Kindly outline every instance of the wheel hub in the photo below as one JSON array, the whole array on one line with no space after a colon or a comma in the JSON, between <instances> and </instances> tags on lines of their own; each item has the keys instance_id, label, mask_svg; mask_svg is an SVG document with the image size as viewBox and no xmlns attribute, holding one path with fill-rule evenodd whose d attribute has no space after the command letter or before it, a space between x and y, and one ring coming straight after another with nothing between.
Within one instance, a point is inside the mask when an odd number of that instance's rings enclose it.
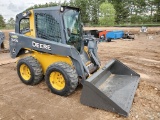
<instances>
[{"instance_id":1,"label":"wheel hub","mask_svg":"<svg viewBox=\"0 0 160 120\"><path fill-rule=\"evenodd\" d=\"M28 81L31 77L31 73L29 67L27 65L23 64L20 66L20 73L24 80Z\"/></svg>"},{"instance_id":2,"label":"wheel hub","mask_svg":"<svg viewBox=\"0 0 160 120\"><path fill-rule=\"evenodd\" d=\"M65 86L65 80L63 76L60 72L52 72L50 75L50 82L53 88L54 88L58 90L62 90Z\"/></svg>"}]
</instances>

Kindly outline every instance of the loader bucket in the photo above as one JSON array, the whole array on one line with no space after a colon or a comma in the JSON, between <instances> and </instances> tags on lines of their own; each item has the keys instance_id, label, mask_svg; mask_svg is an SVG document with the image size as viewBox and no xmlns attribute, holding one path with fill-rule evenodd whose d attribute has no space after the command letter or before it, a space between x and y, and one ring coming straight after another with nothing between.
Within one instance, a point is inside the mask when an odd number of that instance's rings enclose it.
<instances>
[{"instance_id":1,"label":"loader bucket","mask_svg":"<svg viewBox=\"0 0 160 120\"><path fill-rule=\"evenodd\" d=\"M128 116L133 100L135 92L139 83L140 75L135 72L129 68L119 61L115 59L113 59L101 69L99 70L95 73L89 78L85 81L83 81L83 87L81 97L81 103L85 105L101 109L110 111L115 112L119 114L124 116Z\"/></svg>"}]
</instances>

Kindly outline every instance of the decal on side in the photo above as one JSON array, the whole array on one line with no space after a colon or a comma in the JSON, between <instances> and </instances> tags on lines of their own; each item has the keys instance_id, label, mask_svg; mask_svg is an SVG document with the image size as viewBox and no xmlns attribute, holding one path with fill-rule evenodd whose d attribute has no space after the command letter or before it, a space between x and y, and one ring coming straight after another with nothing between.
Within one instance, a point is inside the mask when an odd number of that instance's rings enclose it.
<instances>
[{"instance_id":1,"label":"decal on side","mask_svg":"<svg viewBox=\"0 0 160 120\"><path fill-rule=\"evenodd\" d=\"M36 48L45 49L51 51L51 45L44 44L35 42L36 41L32 41L32 46Z\"/></svg>"},{"instance_id":2,"label":"decal on side","mask_svg":"<svg viewBox=\"0 0 160 120\"><path fill-rule=\"evenodd\" d=\"M18 42L18 36L16 35L11 35L11 41L14 42Z\"/></svg>"}]
</instances>

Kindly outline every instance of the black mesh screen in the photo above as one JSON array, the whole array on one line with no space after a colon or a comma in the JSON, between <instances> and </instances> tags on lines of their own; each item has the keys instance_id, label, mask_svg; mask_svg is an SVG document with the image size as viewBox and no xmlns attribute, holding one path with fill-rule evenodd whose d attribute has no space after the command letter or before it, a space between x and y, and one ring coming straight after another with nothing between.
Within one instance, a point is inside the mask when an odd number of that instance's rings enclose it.
<instances>
[{"instance_id":1,"label":"black mesh screen","mask_svg":"<svg viewBox=\"0 0 160 120\"><path fill-rule=\"evenodd\" d=\"M35 16L36 23L37 37L53 41L57 42L61 42L61 35L60 26L58 22L50 15L42 13L36 13Z\"/></svg>"}]
</instances>

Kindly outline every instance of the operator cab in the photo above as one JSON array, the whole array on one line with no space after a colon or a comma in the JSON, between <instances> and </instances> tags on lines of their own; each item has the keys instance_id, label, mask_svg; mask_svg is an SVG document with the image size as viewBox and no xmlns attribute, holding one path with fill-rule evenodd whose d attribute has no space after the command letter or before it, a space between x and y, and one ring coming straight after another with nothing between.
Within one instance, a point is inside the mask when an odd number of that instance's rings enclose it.
<instances>
[{"instance_id":1,"label":"operator cab","mask_svg":"<svg viewBox=\"0 0 160 120\"><path fill-rule=\"evenodd\" d=\"M24 34L31 37L41 38L47 40L65 44L72 45L80 52L81 51L82 35L82 30L80 14L79 8L70 7L66 6L55 6L57 7L40 8L31 10L27 12L18 14L16 17L16 23L20 23L15 25L15 32L20 34Z\"/></svg>"}]
</instances>

